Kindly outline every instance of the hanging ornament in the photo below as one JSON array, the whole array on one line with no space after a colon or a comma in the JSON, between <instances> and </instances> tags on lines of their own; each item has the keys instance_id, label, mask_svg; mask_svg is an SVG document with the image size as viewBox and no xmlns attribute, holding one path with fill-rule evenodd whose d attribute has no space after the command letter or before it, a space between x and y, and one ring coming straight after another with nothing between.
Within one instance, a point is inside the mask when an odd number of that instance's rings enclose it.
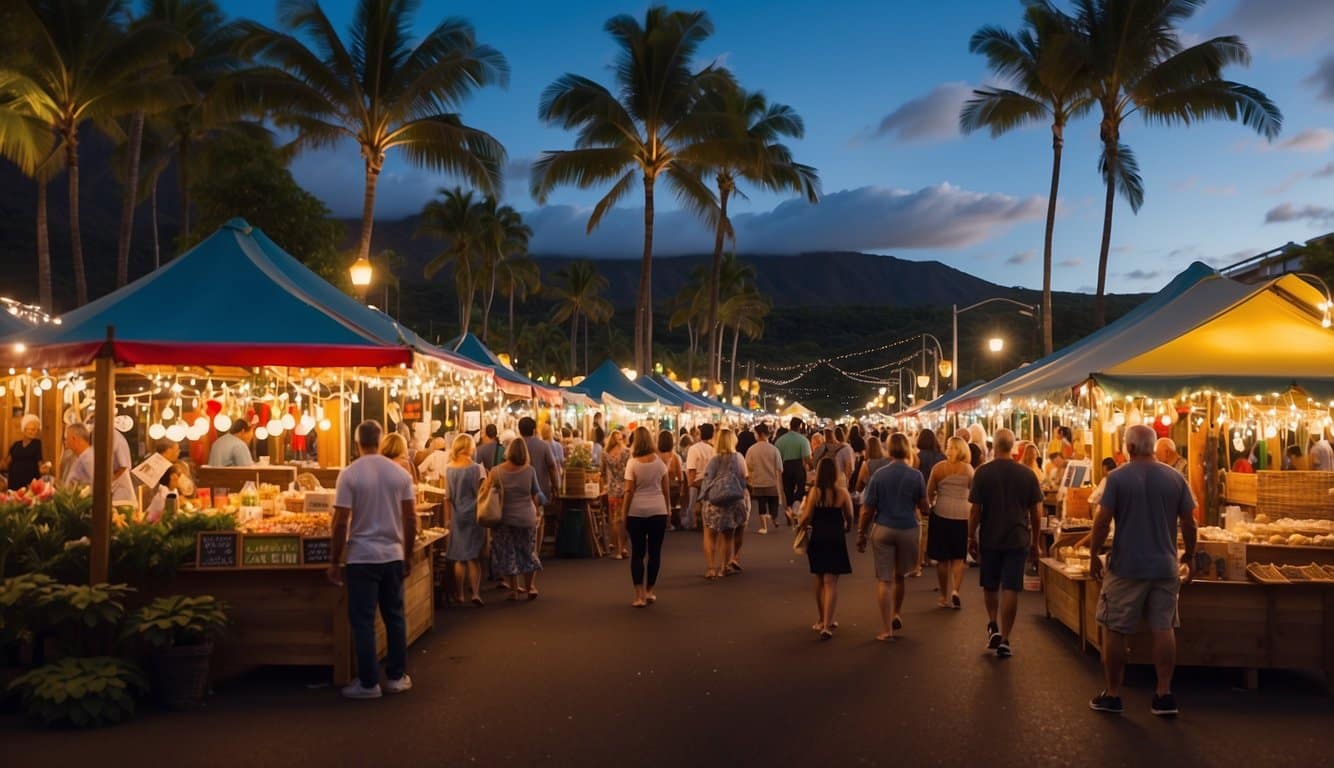
<instances>
[{"instance_id":1,"label":"hanging ornament","mask_svg":"<svg viewBox=\"0 0 1334 768\"><path fill-rule=\"evenodd\" d=\"M166 435L166 428L160 423L153 423L148 429L148 433L149 437L155 440L163 439Z\"/></svg>"},{"instance_id":2,"label":"hanging ornament","mask_svg":"<svg viewBox=\"0 0 1334 768\"><path fill-rule=\"evenodd\" d=\"M161 418L164 420L168 420L172 419L175 415L175 411L169 406L164 407L161 413Z\"/></svg>"}]
</instances>

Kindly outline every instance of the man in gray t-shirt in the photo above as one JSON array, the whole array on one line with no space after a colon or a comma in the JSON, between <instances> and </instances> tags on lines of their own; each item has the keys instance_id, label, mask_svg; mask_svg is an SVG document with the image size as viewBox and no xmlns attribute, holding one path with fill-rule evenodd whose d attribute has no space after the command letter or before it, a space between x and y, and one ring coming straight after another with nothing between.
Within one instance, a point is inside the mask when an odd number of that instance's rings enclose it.
<instances>
[{"instance_id":1,"label":"man in gray t-shirt","mask_svg":"<svg viewBox=\"0 0 1334 768\"><path fill-rule=\"evenodd\" d=\"M1125 637L1136 632L1143 620L1152 633L1157 685L1150 709L1154 715L1173 716L1179 713L1170 687L1175 660L1175 626L1177 622L1177 602L1181 581L1178 570L1177 531L1180 524L1185 553L1179 560L1188 566L1194 561L1197 531L1193 514L1196 504L1187 482L1176 469L1155 459L1155 433L1151 427L1136 425L1126 431L1126 445L1132 460L1108 474L1091 535L1090 576L1102 582L1096 616L1104 631L1102 646L1107 689L1089 701L1092 710L1119 714L1124 709L1119 694L1125 663ZM1116 524L1116 534L1106 569L1097 556L1105 544L1113 519Z\"/></svg>"},{"instance_id":2,"label":"man in gray t-shirt","mask_svg":"<svg viewBox=\"0 0 1334 768\"><path fill-rule=\"evenodd\" d=\"M519 420L518 426L520 434L528 449L530 465L534 468L545 503L551 503L553 496L553 489L558 488L560 484L556 463L549 444L536 436L536 421L530 417L525 417Z\"/></svg>"}]
</instances>

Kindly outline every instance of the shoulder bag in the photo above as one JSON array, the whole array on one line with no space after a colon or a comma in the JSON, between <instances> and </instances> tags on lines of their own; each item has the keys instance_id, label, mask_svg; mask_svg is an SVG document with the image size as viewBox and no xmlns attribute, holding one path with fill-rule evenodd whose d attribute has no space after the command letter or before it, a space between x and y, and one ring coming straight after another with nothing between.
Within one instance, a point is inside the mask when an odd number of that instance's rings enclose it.
<instances>
[{"instance_id":1,"label":"shoulder bag","mask_svg":"<svg viewBox=\"0 0 1334 768\"><path fill-rule=\"evenodd\" d=\"M793 552L797 555L806 555L807 549L810 537L810 527L802 527L796 531L793 542Z\"/></svg>"},{"instance_id":2,"label":"shoulder bag","mask_svg":"<svg viewBox=\"0 0 1334 768\"><path fill-rule=\"evenodd\" d=\"M734 461L731 466L725 468L721 457L716 457L712 460L718 463L714 475L706 491L705 498L712 504L716 506L726 506L736 503L745 497L745 489L739 477Z\"/></svg>"},{"instance_id":3,"label":"shoulder bag","mask_svg":"<svg viewBox=\"0 0 1334 768\"><path fill-rule=\"evenodd\" d=\"M495 528L501 524L503 517L503 486L499 476L500 469L493 470L493 479L485 495L478 500L477 519L480 526L487 528Z\"/></svg>"}]
</instances>

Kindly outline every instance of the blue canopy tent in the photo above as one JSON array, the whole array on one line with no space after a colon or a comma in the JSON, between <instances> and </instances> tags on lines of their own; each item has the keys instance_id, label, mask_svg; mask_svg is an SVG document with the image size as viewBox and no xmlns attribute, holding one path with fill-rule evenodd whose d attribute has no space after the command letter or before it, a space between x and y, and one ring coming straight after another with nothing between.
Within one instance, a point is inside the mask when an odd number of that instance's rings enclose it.
<instances>
[{"instance_id":1,"label":"blue canopy tent","mask_svg":"<svg viewBox=\"0 0 1334 768\"><path fill-rule=\"evenodd\" d=\"M586 394L593 399L606 404L615 404L637 406L646 406L659 404L663 399L650 392L625 376L612 360L606 360L580 382L578 386L570 389Z\"/></svg>"},{"instance_id":2,"label":"blue canopy tent","mask_svg":"<svg viewBox=\"0 0 1334 768\"><path fill-rule=\"evenodd\" d=\"M669 380L660 378L656 376L650 376L635 380L638 385L656 395L665 403L686 411L709 411L715 409L715 405L693 396L689 393L673 385Z\"/></svg>"},{"instance_id":3,"label":"blue canopy tent","mask_svg":"<svg viewBox=\"0 0 1334 768\"><path fill-rule=\"evenodd\" d=\"M563 401L559 388L545 386L505 366L495 354L479 339L471 333L467 333L448 342L445 346L455 353L489 368L493 373L496 385L505 394L521 398L538 400L558 405Z\"/></svg>"},{"instance_id":4,"label":"blue canopy tent","mask_svg":"<svg viewBox=\"0 0 1334 768\"><path fill-rule=\"evenodd\" d=\"M654 375L653 379L658 385L682 398L685 402L690 403L698 409L711 410L723 410L723 404L690 392L679 384L661 375Z\"/></svg>"}]
</instances>

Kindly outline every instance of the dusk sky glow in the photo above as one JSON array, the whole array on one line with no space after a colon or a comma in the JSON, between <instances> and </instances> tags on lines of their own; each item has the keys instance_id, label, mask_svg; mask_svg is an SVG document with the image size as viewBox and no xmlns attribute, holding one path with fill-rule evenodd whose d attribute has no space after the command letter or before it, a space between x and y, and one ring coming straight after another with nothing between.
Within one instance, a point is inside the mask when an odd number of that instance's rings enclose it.
<instances>
[{"instance_id":1,"label":"dusk sky glow","mask_svg":"<svg viewBox=\"0 0 1334 768\"><path fill-rule=\"evenodd\" d=\"M734 206L739 251L856 250L943 262L1004 285L1040 286L1043 219L1050 168L1050 132L1038 126L994 139L984 133L961 137L956 126L959 107L973 87L990 80L983 59L967 52L970 34L986 23L1017 29L1022 11L1018 0L964 0L931 4L837 0L819 3L745 1L671 6L707 9L717 30L699 60L724 62L745 86L794 107L806 120L806 138L792 143L797 159L820 169L826 199L817 207L749 190ZM1194 259L1220 266L1292 240L1301 241L1334 229L1334 3L1329 0L1214 0L1185 27L1186 43L1217 34L1238 34L1251 46L1252 67L1229 69L1226 76L1264 90L1284 112L1284 133L1270 144L1242 126L1229 123L1163 127L1128 119L1121 136L1137 153L1148 192L1138 216L1118 202L1109 283L1114 292L1155 291ZM610 83L614 45L601 26L618 12L642 16L646 2L423 2L417 17L422 31L446 16L461 16L475 24L479 40L500 49L511 65L510 88L484 90L463 106L464 121L495 134L510 152L504 198L524 213L536 231L533 252L613 257L637 257L642 234L639 195L631 196L591 238L584 235L588 208L602 194L561 188L541 210L528 195L527 166L543 150L571 147L573 135L537 120L538 94L559 75L569 71ZM1055 288L1092 291L1102 219L1102 188L1097 172L1097 119L1087 118L1068 128L1055 243ZM296 178L341 216L358 216L364 173L355 146L300 156L293 166ZM455 185L454 179L416 169L391 154L379 188L378 219L414 214L438 187ZM659 208L659 255L711 250L712 237L686 213ZM225 11L274 25L276 4L269 0L221 0ZM349 20L354 0L325 0L324 7L341 29Z\"/></svg>"}]
</instances>

